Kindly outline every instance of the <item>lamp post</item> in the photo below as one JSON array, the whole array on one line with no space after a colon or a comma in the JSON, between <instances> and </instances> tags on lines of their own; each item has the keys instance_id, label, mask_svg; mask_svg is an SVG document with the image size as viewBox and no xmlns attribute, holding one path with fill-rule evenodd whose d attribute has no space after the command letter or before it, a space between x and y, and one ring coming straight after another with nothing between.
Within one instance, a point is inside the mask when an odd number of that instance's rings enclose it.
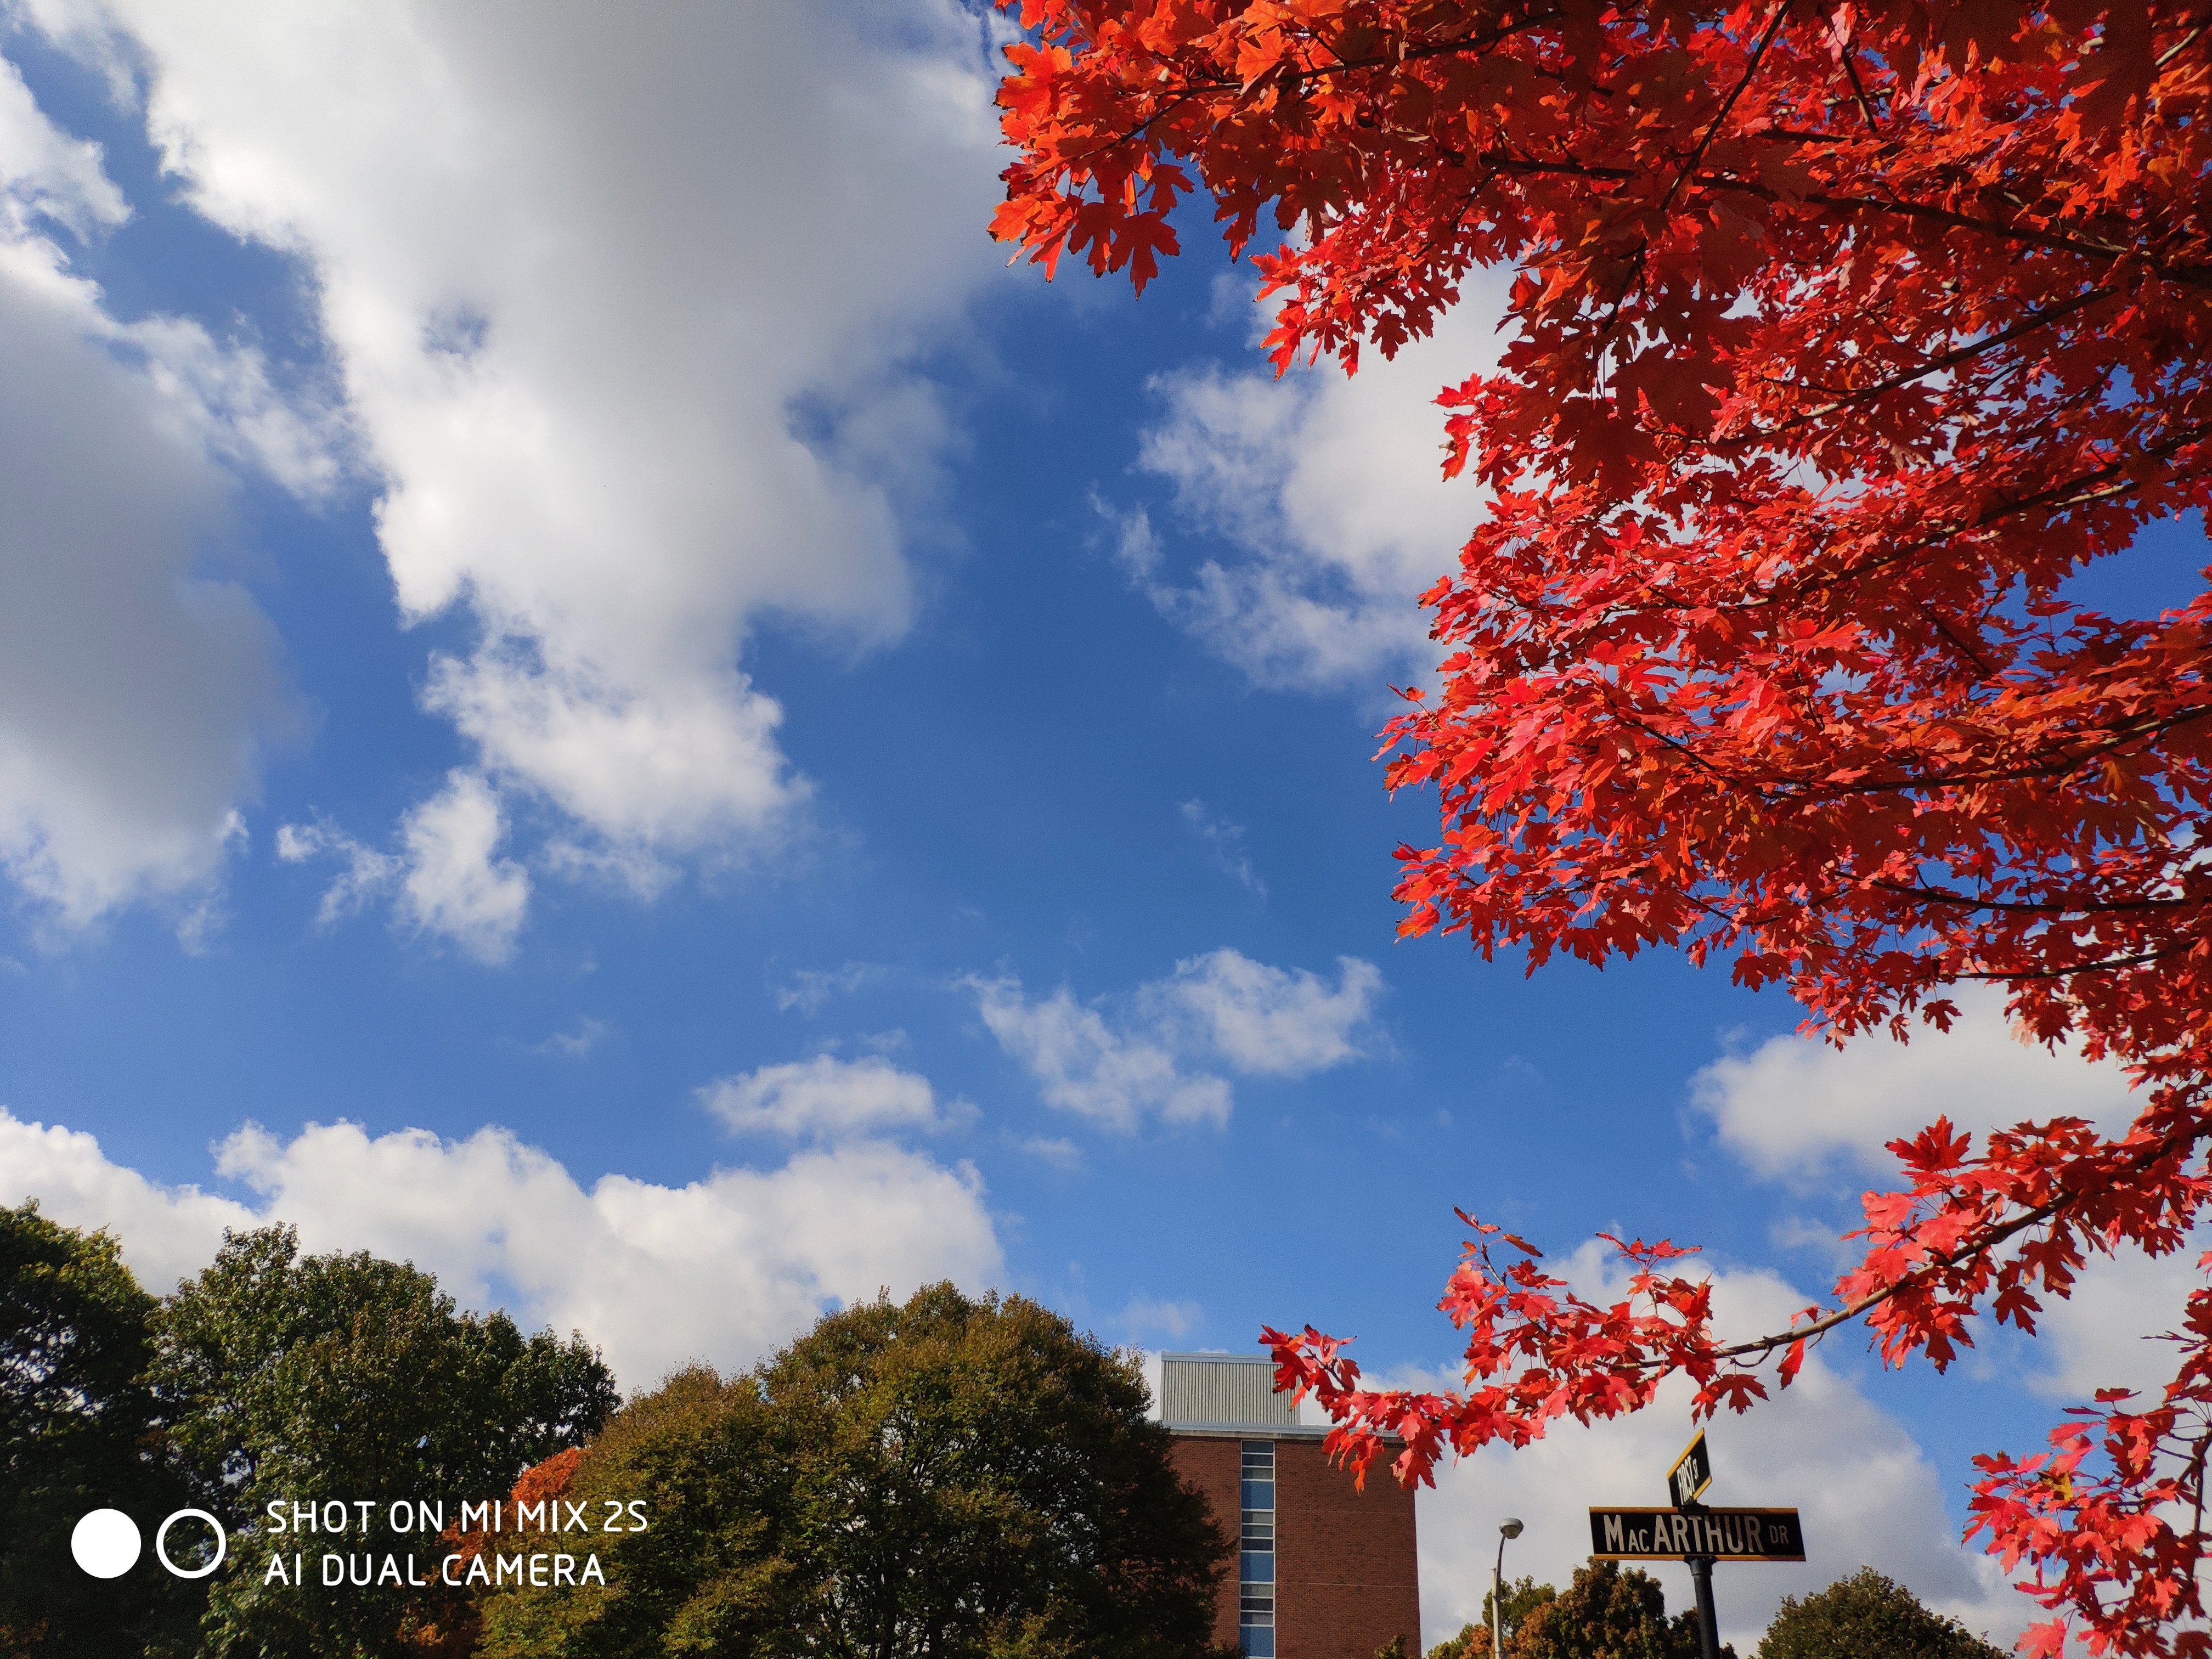
<instances>
[{"instance_id":1,"label":"lamp post","mask_svg":"<svg viewBox=\"0 0 2212 1659\"><path fill-rule=\"evenodd\" d=\"M1493 1570L1493 1582L1490 1621L1493 1641L1493 1659L1503 1659L1503 1595L1502 1559L1504 1541L1519 1537L1524 1524L1517 1518L1508 1517L1499 1525L1500 1539Z\"/></svg>"}]
</instances>

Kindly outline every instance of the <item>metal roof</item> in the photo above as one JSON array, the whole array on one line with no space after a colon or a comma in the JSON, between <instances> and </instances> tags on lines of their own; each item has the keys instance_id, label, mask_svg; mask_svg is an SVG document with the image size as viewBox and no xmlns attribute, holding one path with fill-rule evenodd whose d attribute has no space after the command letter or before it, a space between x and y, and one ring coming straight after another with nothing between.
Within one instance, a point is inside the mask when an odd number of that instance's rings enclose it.
<instances>
[{"instance_id":1,"label":"metal roof","mask_svg":"<svg viewBox=\"0 0 2212 1659\"><path fill-rule=\"evenodd\" d=\"M1170 1352L1162 1354L1161 1419L1170 1427L1225 1431L1244 1428L1279 1431L1299 1427L1291 1397L1274 1392L1273 1362L1265 1357L1208 1352Z\"/></svg>"}]
</instances>

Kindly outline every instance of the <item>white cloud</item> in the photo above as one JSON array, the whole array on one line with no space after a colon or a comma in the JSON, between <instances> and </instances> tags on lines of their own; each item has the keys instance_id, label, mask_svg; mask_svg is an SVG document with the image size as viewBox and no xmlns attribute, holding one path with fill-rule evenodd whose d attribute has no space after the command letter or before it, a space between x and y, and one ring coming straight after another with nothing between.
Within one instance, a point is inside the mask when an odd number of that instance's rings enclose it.
<instances>
[{"instance_id":1,"label":"white cloud","mask_svg":"<svg viewBox=\"0 0 2212 1659\"><path fill-rule=\"evenodd\" d=\"M526 908L530 885L526 873L511 860L493 857L506 830L499 802L481 775L456 769L440 793L410 809L400 826L406 857L399 903L401 914L422 930L447 937L481 960L493 963L510 957Z\"/></svg>"},{"instance_id":2,"label":"white cloud","mask_svg":"<svg viewBox=\"0 0 2212 1659\"><path fill-rule=\"evenodd\" d=\"M417 1263L468 1306L507 1305L526 1323L580 1329L602 1348L626 1386L642 1387L690 1357L739 1367L775 1349L835 1302L866 1299L885 1285L896 1296L942 1277L979 1290L1001 1272L1002 1259L978 1174L965 1163L949 1168L879 1140L798 1154L777 1170L725 1169L679 1188L605 1174L586 1190L552 1157L495 1127L451 1141L417 1129L372 1137L355 1124L312 1125L287 1142L249 1124L218 1148L218 1170L259 1194L252 1208L185 1188L164 1188L106 1160L92 1137L19 1121L0 1111L0 1185L39 1197L46 1213L75 1225L113 1227L142 1278L161 1289L211 1259L222 1228L291 1221L309 1251L362 1249Z\"/></svg>"},{"instance_id":3,"label":"white cloud","mask_svg":"<svg viewBox=\"0 0 2212 1659\"><path fill-rule=\"evenodd\" d=\"M0 65L0 228L12 242L30 240L40 235L37 221L48 221L82 240L126 222L131 211L121 192L105 173L103 151L98 144L70 138L56 129L36 106L34 99L13 64Z\"/></svg>"},{"instance_id":4,"label":"white cloud","mask_svg":"<svg viewBox=\"0 0 2212 1659\"><path fill-rule=\"evenodd\" d=\"M1135 1334L1158 1332L1172 1338L1182 1337L1202 1322L1203 1309L1195 1301L1158 1298L1137 1291L1115 1317L1115 1324L1126 1334Z\"/></svg>"},{"instance_id":5,"label":"white cloud","mask_svg":"<svg viewBox=\"0 0 2212 1659\"><path fill-rule=\"evenodd\" d=\"M1329 364L1284 375L1206 368L1162 376L1152 384L1166 413L1145 435L1139 467L1172 483L1179 518L1226 541L1233 554L1205 560L1185 579L1170 573L1155 526L1142 511L1121 515L1120 556L1135 583L1167 615L1264 684L1330 687L1425 680L1438 656L1417 597L1451 568L1481 509L1481 493L1468 481L1441 481L1443 412L1432 402L1439 389L1495 364L1503 282L1479 276L1431 339L1411 344L1390 362L1371 353L1350 380Z\"/></svg>"},{"instance_id":6,"label":"white cloud","mask_svg":"<svg viewBox=\"0 0 2212 1659\"><path fill-rule=\"evenodd\" d=\"M699 1091L700 1100L733 1132L836 1142L900 1128L936 1131L948 1127L948 1115L939 1110L932 1085L925 1077L900 1070L877 1055L848 1061L824 1054L807 1061L768 1066L711 1084Z\"/></svg>"},{"instance_id":7,"label":"white cloud","mask_svg":"<svg viewBox=\"0 0 2212 1659\"><path fill-rule=\"evenodd\" d=\"M2206 1275L2195 1263L2212 1243L2212 1226L2203 1226L2177 1252L2156 1260L2133 1251L2089 1258L2069 1297L2060 1301L2044 1296L2036 1340L2015 1351L2028 1387L2046 1399L2086 1404L2100 1388L2125 1388L2155 1395L2175 1375L2184 1350L2163 1336L2182 1328L2188 1294L2206 1284Z\"/></svg>"},{"instance_id":8,"label":"white cloud","mask_svg":"<svg viewBox=\"0 0 2212 1659\"><path fill-rule=\"evenodd\" d=\"M424 706L451 719L497 775L531 784L635 860L646 849L665 845L690 849L767 830L809 792L804 781L788 777L773 736L782 710L733 670L700 676L686 683L669 672L648 696L586 665L543 665L513 650L488 647L465 662L448 655L434 656Z\"/></svg>"},{"instance_id":9,"label":"white cloud","mask_svg":"<svg viewBox=\"0 0 2212 1659\"><path fill-rule=\"evenodd\" d=\"M588 1056L611 1033L613 1028L606 1022L587 1015L580 1015L572 1030L554 1032L542 1042L532 1047L532 1053L557 1054L568 1059L580 1060Z\"/></svg>"},{"instance_id":10,"label":"white cloud","mask_svg":"<svg viewBox=\"0 0 2212 1659\"><path fill-rule=\"evenodd\" d=\"M1170 1123L1225 1122L1233 1106L1231 1086L1211 1066L1245 1075L1302 1076L1346 1062L1361 1054L1358 1040L1383 988L1379 970L1362 959L1341 957L1336 988L1305 969L1277 969L1226 948L1179 962L1170 977L1094 1006L1079 1004L1067 988L1031 1002L1013 977L968 980L988 1030L1036 1079L1047 1103L1121 1133L1133 1133L1149 1115Z\"/></svg>"},{"instance_id":11,"label":"white cloud","mask_svg":"<svg viewBox=\"0 0 2212 1659\"><path fill-rule=\"evenodd\" d=\"M1180 811L1190 832L1210 848L1216 866L1263 900L1267 896L1266 884L1255 870L1244 845L1247 830L1210 809L1202 800L1195 799L1181 803Z\"/></svg>"},{"instance_id":12,"label":"white cloud","mask_svg":"<svg viewBox=\"0 0 2212 1659\"><path fill-rule=\"evenodd\" d=\"M866 984L880 978L888 970L878 964L849 961L835 970L795 969L789 984L771 988L778 1012L788 1012L795 1008L808 1016L817 1012L835 995L851 994Z\"/></svg>"},{"instance_id":13,"label":"white cloud","mask_svg":"<svg viewBox=\"0 0 2212 1659\"><path fill-rule=\"evenodd\" d=\"M1926 1602L2004 1643L2040 1613L2027 1598L2007 1588L1993 1560L1960 1543L1960 1520L1946 1513L1944 1486L1905 1426L1814 1353L1793 1386L1741 1418L1727 1414L1707 1428L1716 1479L1705 1501L1722 1505L1798 1507L1808 1543L1807 1563L1727 1568L1715 1577L1722 1638L1748 1656L1783 1595L1802 1595L1869 1564L1909 1586ZM1687 1384L1676 1382L1644 1413L1584 1428L1567 1419L1524 1450L1489 1449L1437 1474L1437 1487L1418 1498L1425 1642L1436 1644L1480 1617L1502 1518L1518 1516L1528 1529L1505 1548L1506 1573L1565 1587L1590 1553L1587 1510L1593 1504L1664 1504L1666 1471L1691 1436ZM1722 1328L1747 1334L1785 1327L1790 1313L1811 1299L1769 1272L1729 1268L1717 1274L1715 1304ZM1587 1295L1609 1300L1626 1292L1594 1243L1571 1258L1565 1273ZM1679 1564L1647 1564L1665 1585L1670 1613L1693 1604L1687 1568ZM1456 1384L1457 1377L1406 1370L1375 1379L1380 1384L1430 1389ZM1370 1479L1390 1478L1379 1464Z\"/></svg>"},{"instance_id":14,"label":"white cloud","mask_svg":"<svg viewBox=\"0 0 2212 1659\"><path fill-rule=\"evenodd\" d=\"M1148 1113L1170 1123L1226 1122L1231 1109L1231 1086L1218 1076L1182 1071L1174 1051L1158 1042L1111 1026L1097 1010L1079 1005L1064 986L1042 1002L1027 1001L1016 979L971 981L983 1022L1003 1048L1030 1071L1048 1103L1121 1133L1134 1133Z\"/></svg>"},{"instance_id":15,"label":"white cloud","mask_svg":"<svg viewBox=\"0 0 2212 1659\"><path fill-rule=\"evenodd\" d=\"M1083 1166L1083 1152L1073 1140L1061 1137L1031 1136L1020 1142L1020 1150L1049 1166L1066 1173L1074 1173Z\"/></svg>"},{"instance_id":16,"label":"white cloud","mask_svg":"<svg viewBox=\"0 0 2212 1659\"><path fill-rule=\"evenodd\" d=\"M318 927L327 927L357 912L368 900L397 882L404 863L398 855L381 853L365 846L327 823L297 824L280 823L273 843L276 855L283 862L301 863L326 854L343 860L343 870L322 895L316 918Z\"/></svg>"},{"instance_id":17,"label":"white cloud","mask_svg":"<svg viewBox=\"0 0 2212 1659\"><path fill-rule=\"evenodd\" d=\"M232 542L228 499L234 468L253 468L306 495L323 491L337 476L328 416L293 410L273 392L258 352L218 343L197 324L160 316L122 325L104 311L100 289L73 274L62 240L97 236L129 216L94 146L61 135L38 109L13 64L0 63L0 498L8 503L0 538L0 873L62 927L80 927L118 906L149 898L173 902L187 933L204 929L217 912L209 896L239 829L236 806L254 795L262 746L297 729L270 624L242 586L209 562Z\"/></svg>"},{"instance_id":18,"label":"white cloud","mask_svg":"<svg viewBox=\"0 0 2212 1659\"><path fill-rule=\"evenodd\" d=\"M1306 969L1280 969L1252 961L1234 950L1224 949L1177 963L1173 978L1139 994L1141 1001L1178 1007L1195 1020L1213 1048L1235 1070L1248 1074L1302 1076L1346 1062L1361 1053L1356 1039L1383 993L1380 969L1359 957L1340 957L1336 988Z\"/></svg>"},{"instance_id":19,"label":"white cloud","mask_svg":"<svg viewBox=\"0 0 2212 1659\"><path fill-rule=\"evenodd\" d=\"M166 1187L149 1182L134 1170L109 1162L93 1135L55 1125L23 1121L0 1107L0 1203L13 1205L33 1197L49 1218L73 1226L109 1229L118 1236L132 1269L150 1291L167 1292L179 1279L204 1267L220 1247L223 1230L251 1228L258 1219L248 1206L191 1186Z\"/></svg>"},{"instance_id":20,"label":"white cloud","mask_svg":"<svg viewBox=\"0 0 2212 1659\"><path fill-rule=\"evenodd\" d=\"M383 481L376 526L407 621L465 608L480 629L474 647L431 657L424 706L453 722L489 784L542 797L574 822L550 868L610 871L650 893L668 856L732 857L777 842L808 792L777 745L781 708L738 665L744 636L764 615L784 614L858 645L896 635L913 610L897 515L927 494L951 429L918 359L942 346L977 284L999 270L983 234L999 165L983 28L957 0L867 0L830 9L793 0L658 10L647 26L624 10L413 3L305 9L267 0L207 9L161 0L35 0L26 9L63 44L99 58L103 27L126 34L149 69L148 125L191 205L223 228L297 255L314 276L323 329L367 464Z\"/></svg>"},{"instance_id":21,"label":"white cloud","mask_svg":"<svg viewBox=\"0 0 2212 1659\"><path fill-rule=\"evenodd\" d=\"M1923 1027L1904 1045L1877 1033L1861 1036L1840 1050L1815 1039L1790 1036L1773 1037L1747 1054L1728 1054L1700 1070L1691 1082L1694 1106L1713 1120L1722 1141L1764 1177L1808 1182L1840 1166L1887 1174L1897 1167L1884 1145L1947 1115L1956 1127L1978 1131L2063 1115L2081 1116L2110 1129L2123 1126L2138 1109L2117 1065L2089 1065L2068 1050L2053 1054L2015 1039L2004 1018L2002 993L1978 987L1954 992L1962 1015L1948 1034Z\"/></svg>"},{"instance_id":22,"label":"white cloud","mask_svg":"<svg viewBox=\"0 0 2212 1659\"><path fill-rule=\"evenodd\" d=\"M512 958L518 933L526 921L531 885L528 873L513 860L494 856L507 831L501 799L482 775L455 768L440 793L410 808L399 824L400 853L387 854L368 848L328 824L281 824L275 842L277 858L299 863L325 854L343 860L344 869L322 896L317 924L326 927L356 912L372 896L390 894L396 920L414 931L447 939L479 961L495 964Z\"/></svg>"}]
</instances>

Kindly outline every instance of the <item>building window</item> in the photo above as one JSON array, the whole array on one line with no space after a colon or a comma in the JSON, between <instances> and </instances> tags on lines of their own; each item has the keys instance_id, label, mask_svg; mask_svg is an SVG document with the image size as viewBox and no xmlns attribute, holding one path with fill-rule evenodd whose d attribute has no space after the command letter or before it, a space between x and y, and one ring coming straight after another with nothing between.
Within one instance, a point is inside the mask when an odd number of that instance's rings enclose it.
<instances>
[{"instance_id":1,"label":"building window","mask_svg":"<svg viewBox=\"0 0 2212 1659\"><path fill-rule=\"evenodd\" d=\"M1274 1444L1271 1442L1243 1442L1241 1464L1241 1509L1239 1589L1239 1636L1242 1652L1254 1659L1273 1659L1275 1653L1275 1565Z\"/></svg>"}]
</instances>

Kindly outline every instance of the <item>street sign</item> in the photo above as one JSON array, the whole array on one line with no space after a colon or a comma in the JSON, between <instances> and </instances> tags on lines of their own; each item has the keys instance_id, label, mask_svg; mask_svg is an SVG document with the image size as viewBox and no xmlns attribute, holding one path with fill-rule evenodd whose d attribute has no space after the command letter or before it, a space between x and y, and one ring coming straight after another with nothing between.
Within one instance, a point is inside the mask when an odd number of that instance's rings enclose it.
<instances>
[{"instance_id":1,"label":"street sign","mask_svg":"<svg viewBox=\"0 0 2212 1659\"><path fill-rule=\"evenodd\" d=\"M1722 1561L1803 1561L1806 1548L1796 1509L1702 1509L1687 1514L1678 1509L1594 1507L1589 1510L1593 1559L1621 1560L1680 1559L1705 1557Z\"/></svg>"},{"instance_id":2,"label":"street sign","mask_svg":"<svg viewBox=\"0 0 2212 1659\"><path fill-rule=\"evenodd\" d=\"M1699 1431L1668 1473L1670 1500L1676 1508L1685 1508L1695 1503L1711 1483L1712 1474L1704 1431Z\"/></svg>"}]
</instances>

